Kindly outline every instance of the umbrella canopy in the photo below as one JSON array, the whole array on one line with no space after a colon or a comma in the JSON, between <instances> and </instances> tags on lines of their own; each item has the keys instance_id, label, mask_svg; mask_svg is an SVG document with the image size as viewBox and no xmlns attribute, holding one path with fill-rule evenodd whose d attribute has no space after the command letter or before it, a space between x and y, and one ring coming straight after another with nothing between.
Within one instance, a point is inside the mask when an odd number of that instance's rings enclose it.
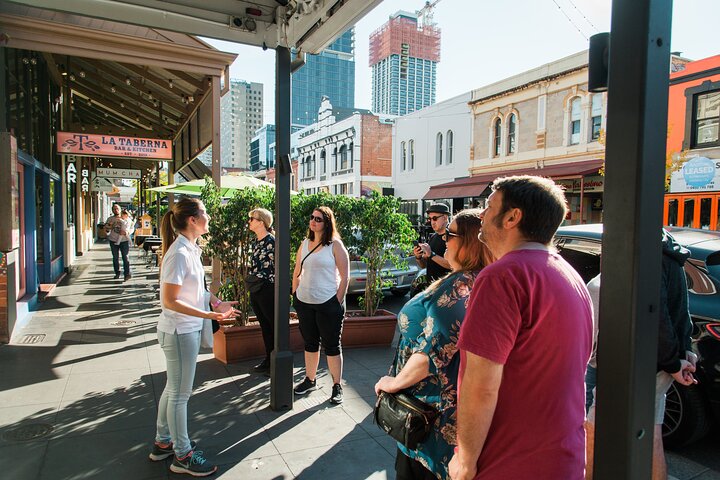
<instances>
[{"instance_id":1,"label":"umbrella canopy","mask_svg":"<svg viewBox=\"0 0 720 480\"><path fill-rule=\"evenodd\" d=\"M221 177L220 193L223 198L228 198L233 196L236 191L248 188L267 186L274 188L274 184L265 181L257 178L246 175L226 175ZM182 194L192 196L199 196L205 185L205 179L198 179L187 182L152 188L147 190L162 193Z\"/></svg>"}]
</instances>

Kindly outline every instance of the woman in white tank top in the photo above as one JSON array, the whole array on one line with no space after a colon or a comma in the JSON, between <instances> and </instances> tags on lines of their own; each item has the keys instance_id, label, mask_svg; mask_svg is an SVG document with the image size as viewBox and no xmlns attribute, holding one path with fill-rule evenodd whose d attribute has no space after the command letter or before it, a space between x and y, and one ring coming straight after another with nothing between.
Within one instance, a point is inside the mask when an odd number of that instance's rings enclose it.
<instances>
[{"instance_id":1,"label":"woman in white tank top","mask_svg":"<svg viewBox=\"0 0 720 480\"><path fill-rule=\"evenodd\" d=\"M294 390L296 394L301 395L317 389L316 378L320 355L319 348L321 344L325 352L333 383L330 401L337 404L342 403L343 395L341 383L343 362L341 347L342 326L345 312L345 298L348 286L349 268L349 255L337 232L334 214L328 207L317 207L310 217L308 234L298 249L293 280L294 307L298 315L300 330L305 343L305 361L306 377Z\"/></svg>"}]
</instances>

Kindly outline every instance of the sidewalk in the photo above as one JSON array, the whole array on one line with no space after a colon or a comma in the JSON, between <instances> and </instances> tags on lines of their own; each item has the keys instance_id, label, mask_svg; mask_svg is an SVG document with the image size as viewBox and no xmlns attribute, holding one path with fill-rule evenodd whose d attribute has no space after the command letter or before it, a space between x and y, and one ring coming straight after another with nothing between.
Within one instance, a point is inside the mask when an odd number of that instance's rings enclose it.
<instances>
[{"instance_id":1,"label":"sidewalk","mask_svg":"<svg viewBox=\"0 0 720 480\"><path fill-rule=\"evenodd\" d=\"M155 325L160 310L153 286L157 281L157 269L148 270L131 250L134 277L129 281L114 280L108 244L98 244L78 262L78 269L52 292L10 345L0 347L0 456L3 460L3 479L78 479L82 478L127 479L191 478L170 473L168 462L150 462L147 457L154 435L157 403L165 383L165 359L157 343ZM294 411L274 412L269 409L269 378L248 373L255 361L226 366L214 359L211 353L200 353L194 392L189 404L190 433L200 449L220 467L214 478L233 479L394 479L395 444L371 420L375 381L386 372L393 355L390 349L357 349L345 351L345 401L340 407L329 404L331 382L322 360L318 391L296 400ZM294 365L302 365L302 356L297 354ZM296 368L296 382L302 379Z\"/></svg>"}]
</instances>

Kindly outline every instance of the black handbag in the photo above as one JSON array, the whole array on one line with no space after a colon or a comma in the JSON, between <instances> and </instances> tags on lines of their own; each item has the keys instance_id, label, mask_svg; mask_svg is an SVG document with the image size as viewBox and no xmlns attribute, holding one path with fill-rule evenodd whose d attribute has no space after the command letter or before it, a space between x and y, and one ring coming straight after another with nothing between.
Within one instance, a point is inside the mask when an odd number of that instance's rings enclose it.
<instances>
[{"instance_id":1,"label":"black handbag","mask_svg":"<svg viewBox=\"0 0 720 480\"><path fill-rule=\"evenodd\" d=\"M435 408L418 399L412 395L405 392L390 393L381 391L377 399L374 410L374 422L393 438L412 450L416 449L418 445L426 440L439 414Z\"/></svg>"},{"instance_id":2,"label":"black handbag","mask_svg":"<svg viewBox=\"0 0 720 480\"><path fill-rule=\"evenodd\" d=\"M246 285L247 290L251 293L257 293L261 291L266 282L265 278L261 278L251 274L246 275L244 280Z\"/></svg>"}]
</instances>

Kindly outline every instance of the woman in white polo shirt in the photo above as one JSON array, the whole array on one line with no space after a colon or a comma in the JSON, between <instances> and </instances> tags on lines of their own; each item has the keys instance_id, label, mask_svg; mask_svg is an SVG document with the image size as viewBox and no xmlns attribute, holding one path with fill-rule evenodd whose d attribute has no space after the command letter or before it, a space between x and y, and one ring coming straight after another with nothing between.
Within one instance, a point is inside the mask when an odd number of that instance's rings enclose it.
<instances>
[{"instance_id":1,"label":"woman in white polo shirt","mask_svg":"<svg viewBox=\"0 0 720 480\"><path fill-rule=\"evenodd\" d=\"M199 237L208 232L209 217L202 202L191 198L181 198L162 219L163 257L160 274L160 299L162 310L157 326L159 343L166 357L167 371L167 383L159 401L157 423L157 432L150 459L158 462L175 454L170 470L176 473L185 473L195 476L205 476L213 474L217 468L205 459L200 451L194 451L195 444L189 440L187 424L187 404L192 391L201 334L204 319L222 320L233 317L236 312L231 306L237 302L224 302L210 294L210 305L214 311L207 311L203 266L201 260L201 250L196 242Z\"/></svg>"}]
</instances>

